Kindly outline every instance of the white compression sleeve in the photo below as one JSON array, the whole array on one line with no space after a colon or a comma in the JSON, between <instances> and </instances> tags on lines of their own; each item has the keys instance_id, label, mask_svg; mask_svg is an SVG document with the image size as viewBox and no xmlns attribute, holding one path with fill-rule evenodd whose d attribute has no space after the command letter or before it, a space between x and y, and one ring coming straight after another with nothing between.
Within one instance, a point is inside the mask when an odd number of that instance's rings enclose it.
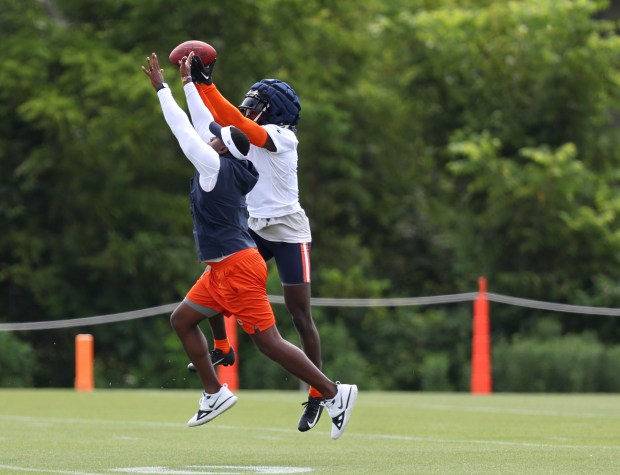
<instances>
[{"instance_id":1,"label":"white compression sleeve","mask_svg":"<svg viewBox=\"0 0 620 475\"><path fill-rule=\"evenodd\" d=\"M161 105L164 117L184 153L194 166L200 175L200 182L201 188L208 192L212 190L216 183L220 167L220 159L219 154L204 141L201 138L192 125L189 119L183 110L179 107L174 98L170 89L166 87L159 90L157 94Z\"/></svg>"},{"instance_id":2,"label":"white compression sleeve","mask_svg":"<svg viewBox=\"0 0 620 475\"><path fill-rule=\"evenodd\" d=\"M203 102L198 91L193 83L189 83L183 86L186 95L186 99L192 122L195 129L203 140L208 143L214 135L209 131L209 124L215 120L211 112Z\"/></svg>"}]
</instances>

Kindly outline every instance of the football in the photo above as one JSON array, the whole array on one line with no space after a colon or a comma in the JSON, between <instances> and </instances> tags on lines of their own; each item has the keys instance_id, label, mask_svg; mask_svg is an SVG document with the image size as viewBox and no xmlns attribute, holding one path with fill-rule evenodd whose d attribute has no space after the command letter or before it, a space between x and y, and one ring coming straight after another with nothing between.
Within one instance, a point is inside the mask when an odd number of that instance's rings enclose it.
<instances>
[{"instance_id":1,"label":"football","mask_svg":"<svg viewBox=\"0 0 620 475\"><path fill-rule=\"evenodd\" d=\"M192 51L194 51L195 55L200 57L203 63L207 65L217 58L217 52L210 44L196 40L190 40L182 43L175 47L171 52L169 56L169 60L174 66L178 66L181 59Z\"/></svg>"}]
</instances>

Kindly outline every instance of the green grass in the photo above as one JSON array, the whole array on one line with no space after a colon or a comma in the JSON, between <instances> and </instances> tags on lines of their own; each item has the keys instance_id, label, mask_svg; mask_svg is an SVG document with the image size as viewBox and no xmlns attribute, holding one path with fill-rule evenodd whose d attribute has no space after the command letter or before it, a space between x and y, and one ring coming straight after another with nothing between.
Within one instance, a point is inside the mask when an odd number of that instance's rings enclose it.
<instances>
[{"instance_id":1,"label":"green grass","mask_svg":"<svg viewBox=\"0 0 620 475\"><path fill-rule=\"evenodd\" d=\"M314 473L361 474L620 474L620 395L531 395L499 394L488 396L446 393L361 392L349 426L341 439L332 442L329 433L330 425L326 413L314 430L302 434L295 430L304 394L292 391L238 391L239 401L231 410L205 426L190 429L184 425L197 408L199 391L96 390L91 393L79 393L69 390L0 390L0 474L117 474L121 473L182 474Z\"/></svg>"}]
</instances>

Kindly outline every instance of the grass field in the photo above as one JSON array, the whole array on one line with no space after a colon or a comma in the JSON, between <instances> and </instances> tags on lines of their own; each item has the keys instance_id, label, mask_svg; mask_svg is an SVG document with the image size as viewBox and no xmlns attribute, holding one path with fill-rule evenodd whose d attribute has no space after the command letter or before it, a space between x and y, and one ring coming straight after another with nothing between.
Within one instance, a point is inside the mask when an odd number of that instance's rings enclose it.
<instances>
[{"instance_id":1,"label":"grass field","mask_svg":"<svg viewBox=\"0 0 620 475\"><path fill-rule=\"evenodd\" d=\"M96 390L91 393L79 393L69 390L0 390L0 474L189 474L290 474L294 473L381 474L620 474L620 395L508 395L476 396L448 393L361 392L349 426L340 440L330 440L330 422L325 412L317 427L306 433L298 433L296 426L304 395L299 392L238 391L239 403L212 423L190 429L184 425L197 408L199 391Z\"/></svg>"}]
</instances>

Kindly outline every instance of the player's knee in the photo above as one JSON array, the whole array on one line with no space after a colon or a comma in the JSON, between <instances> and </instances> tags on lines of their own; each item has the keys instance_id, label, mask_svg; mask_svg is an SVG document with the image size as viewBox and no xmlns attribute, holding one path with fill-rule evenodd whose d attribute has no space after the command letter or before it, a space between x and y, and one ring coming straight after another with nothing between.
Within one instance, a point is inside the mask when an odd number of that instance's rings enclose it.
<instances>
[{"instance_id":1,"label":"player's knee","mask_svg":"<svg viewBox=\"0 0 620 475\"><path fill-rule=\"evenodd\" d=\"M177 310L175 310L171 315L169 320L170 322L171 327L178 333L182 330L183 325L182 324L182 320L181 316Z\"/></svg>"},{"instance_id":2,"label":"player's knee","mask_svg":"<svg viewBox=\"0 0 620 475\"><path fill-rule=\"evenodd\" d=\"M174 313L172 313L169 320L171 327L176 331L178 323L178 320Z\"/></svg>"}]
</instances>

